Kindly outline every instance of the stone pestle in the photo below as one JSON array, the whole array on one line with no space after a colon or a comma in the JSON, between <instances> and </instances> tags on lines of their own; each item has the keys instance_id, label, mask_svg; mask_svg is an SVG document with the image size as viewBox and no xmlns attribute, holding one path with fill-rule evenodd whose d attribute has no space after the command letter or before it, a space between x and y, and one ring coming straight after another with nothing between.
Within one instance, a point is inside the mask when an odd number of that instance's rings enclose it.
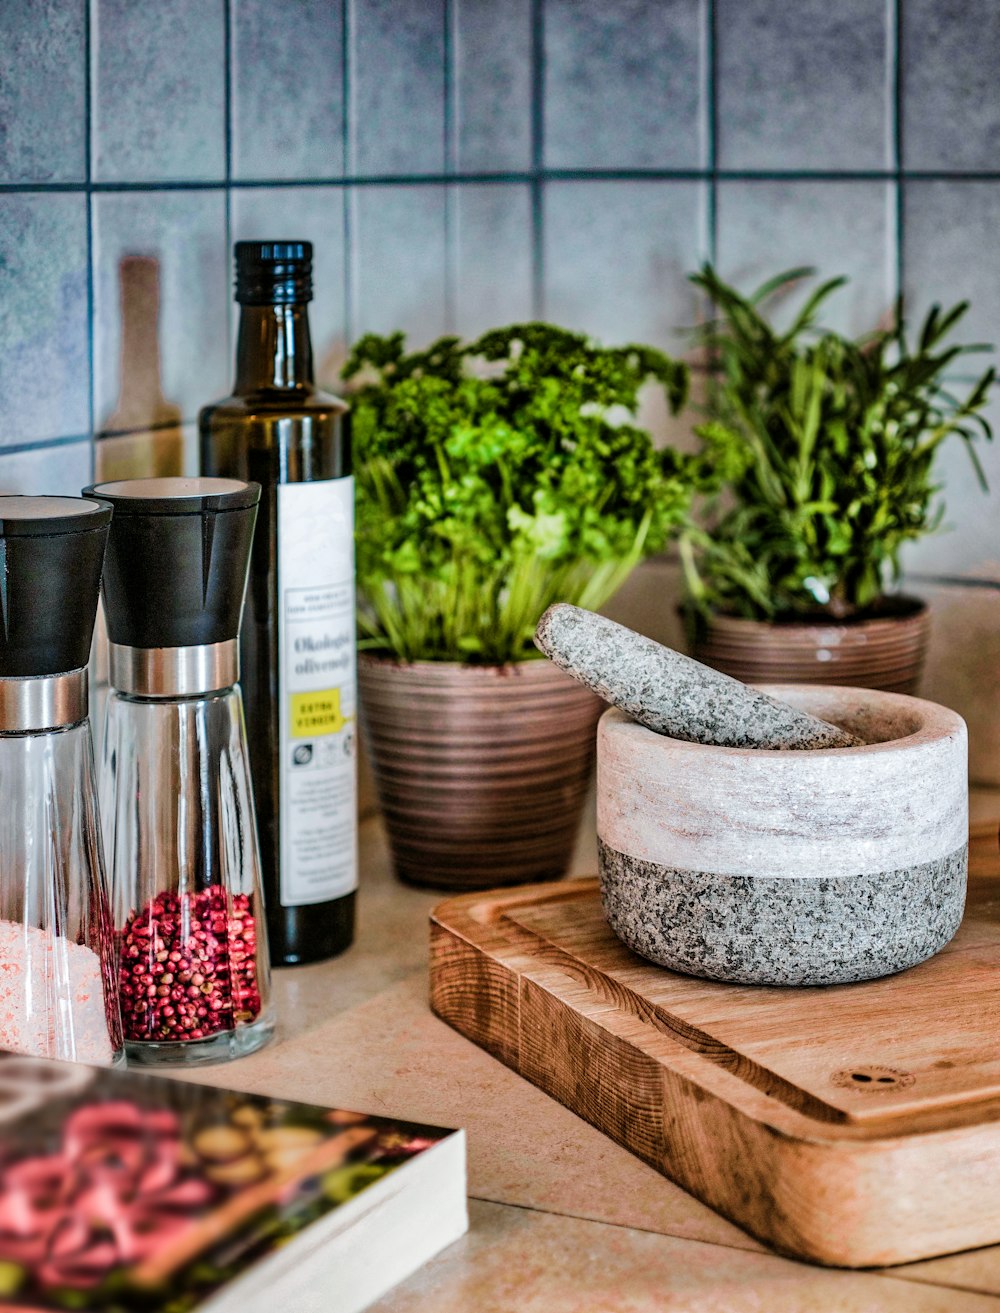
<instances>
[{"instance_id":1,"label":"stone pestle","mask_svg":"<svg viewBox=\"0 0 1000 1313\"><path fill-rule=\"evenodd\" d=\"M652 731L676 739L703 744L754 749L799 750L861 746L862 741L844 730L790 706L606 618L568 603L551 605L538 622L534 641L537 647L559 667Z\"/></svg>"}]
</instances>

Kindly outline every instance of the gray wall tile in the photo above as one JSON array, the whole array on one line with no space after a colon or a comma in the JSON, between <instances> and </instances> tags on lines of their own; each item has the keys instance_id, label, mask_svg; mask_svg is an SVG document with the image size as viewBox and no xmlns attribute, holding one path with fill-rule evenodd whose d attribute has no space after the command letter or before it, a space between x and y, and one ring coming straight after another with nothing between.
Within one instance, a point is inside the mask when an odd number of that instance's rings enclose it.
<instances>
[{"instance_id":1,"label":"gray wall tile","mask_svg":"<svg viewBox=\"0 0 1000 1313\"><path fill-rule=\"evenodd\" d=\"M8 453L0 452L0 491L7 493L75 496L92 481L92 443L85 439L79 441Z\"/></svg>"},{"instance_id":2,"label":"gray wall tile","mask_svg":"<svg viewBox=\"0 0 1000 1313\"><path fill-rule=\"evenodd\" d=\"M895 199L892 184L873 181L754 181L721 181L718 190L718 265L721 275L744 291L751 291L771 276L795 266L813 265L824 278L845 274L852 281L832 295L823 314L823 323L854 335L873 329L892 308L895 294L895 261L892 247L895 230ZM787 325L815 283L811 281L784 299L774 310L775 322Z\"/></svg>"},{"instance_id":3,"label":"gray wall tile","mask_svg":"<svg viewBox=\"0 0 1000 1313\"><path fill-rule=\"evenodd\" d=\"M528 186L482 184L454 188L455 220L455 331L468 338L491 328L532 318L532 255L531 198Z\"/></svg>"},{"instance_id":4,"label":"gray wall tile","mask_svg":"<svg viewBox=\"0 0 1000 1313\"><path fill-rule=\"evenodd\" d=\"M993 443L977 442L975 448L991 490L984 494L965 444L953 437L941 446L934 470L935 478L942 488L941 498L946 509L941 532L908 546L903 553L904 567L911 572L944 575L964 575L990 571L1000 577L1000 412L1000 398L995 397L985 412L998 437ZM951 390L958 396L966 395L969 384L954 383Z\"/></svg>"},{"instance_id":5,"label":"gray wall tile","mask_svg":"<svg viewBox=\"0 0 1000 1313\"><path fill-rule=\"evenodd\" d=\"M159 0L152 4L137 4L130 0L94 0L92 42L94 65L93 112L93 147L94 177L99 181L222 180L225 174L224 58L225 54L224 0Z\"/></svg>"},{"instance_id":6,"label":"gray wall tile","mask_svg":"<svg viewBox=\"0 0 1000 1313\"><path fill-rule=\"evenodd\" d=\"M891 164L892 110L888 72L890 6L883 0L798 0L793 4L775 4L773 0L717 0L717 35L718 159L721 167L740 169L878 169Z\"/></svg>"},{"instance_id":7,"label":"gray wall tile","mask_svg":"<svg viewBox=\"0 0 1000 1313\"><path fill-rule=\"evenodd\" d=\"M232 369L228 327L231 282L226 241L224 196L221 191L172 191L164 193L106 193L95 196L95 429L100 430L148 427L194 418L200 406L228 393Z\"/></svg>"},{"instance_id":8,"label":"gray wall tile","mask_svg":"<svg viewBox=\"0 0 1000 1313\"><path fill-rule=\"evenodd\" d=\"M703 0L562 0L544 0L545 83L544 128L544 163L551 168L694 168L704 163L707 138L705 101L706 21Z\"/></svg>"},{"instance_id":9,"label":"gray wall tile","mask_svg":"<svg viewBox=\"0 0 1000 1313\"><path fill-rule=\"evenodd\" d=\"M987 254L995 250L1000 224L1000 183L985 181L907 181L903 195L905 288L909 317L914 320L922 316L934 301L950 306L962 299L970 300L970 309L955 331L955 340L1000 343L1000 264ZM961 366L964 373L984 368L984 358L974 356Z\"/></svg>"},{"instance_id":10,"label":"gray wall tile","mask_svg":"<svg viewBox=\"0 0 1000 1313\"><path fill-rule=\"evenodd\" d=\"M0 395L3 400L3 421L0 430L0 446L87 433L89 426L88 403L89 381L87 307L87 247L86 202L82 194L17 193L0 196Z\"/></svg>"},{"instance_id":11,"label":"gray wall tile","mask_svg":"<svg viewBox=\"0 0 1000 1313\"><path fill-rule=\"evenodd\" d=\"M532 0L456 0L453 51L454 67L456 138L455 146L457 170L464 172L524 171L530 167L532 158L531 120L532 68Z\"/></svg>"},{"instance_id":12,"label":"gray wall tile","mask_svg":"<svg viewBox=\"0 0 1000 1313\"><path fill-rule=\"evenodd\" d=\"M1000 582L994 586L936 586L913 580L906 589L923 597L931 606L931 642L920 695L959 711L969 725L969 774L974 784L1000 785L1000 662L996 661L1000 642Z\"/></svg>"},{"instance_id":13,"label":"gray wall tile","mask_svg":"<svg viewBox=\"0 0 1000 1313\"><path fill-rule=\"evenodd\" d=\"M348 169L360 175L439 174L445 170L444 121L444 51L445 11L444 0L352 0L351 9L351 142L353 158Z\"/></svg>"},{"instance_id":14,"label":"gray wall tile","mask_svg":"<svg viewBox=\"0 0 1000 1313\"><path fill-rule=\"evenodd\" d=\"M151 430L102 437L95 443L95 480L100 481L154 477L196 476L199 472L198 432L196 423Z\"/></svg>"},{"instance_id":15,"label":"gray wall tile","mask_svg":"<svg viewBox=\"0 0 1000 1313\"><path fill-rule=\"evenodd\" d=\"M1000 63L1000 8L994 0L906 0L902 4L903 36L901 56L903 101L903 164L907 169L996 170L1000 149L1000 98L997 94L997 70Z\"/></svg>"},{"instance_id":16,"label":"gray wall tile","mask_svg":"<svg viewBox=\"0 0 1000 1313\"><path fill-rule=\"evenodd\" d=\"M613 597L601 609L602 613L634 630L681 652L688 651L688 640L678 608L684 594L682 574L679 564L659 555L642 562Z\"/></svg>"},{"instance_id":17,"label":"gray wall tile","mask_svg":"<svg viewBox=\"0 0 1000 1313\"><path fill-rule=\"evenodd\" d=\"M547 182L544 197L544 317L561 325L587 330L607 344L635 341L656 344L677 355L684 351L684 339L676 330L694 322L695 298L686 276L705 255L706 184L697 181L595 182Z\"/></svg>"},{"instance_id":18,"label":"gray wall tile","mask_svg":"<svg viewBox=\"0 0 1000 1313\"><path fill-rule=\"evenodd\" d=\"M339 176L343 170L343 107L342 102L343 0L285 0L277 5L271 0L235 0L233 14L233 176L240 179L268 178L287 179Z\"/></svg>"},{"instance_id":19,"label":"gray wall tile","mask_svg":"<svg viewBox=\"0 0 1000 1313\"><path fill-rule=\"evenodd\" d=\"M338 375L346 352L344 213L344 191L338 187L241 189L233 195L233 240L301 239L311 241L314 248L313 280L314 298L309 311L317 378L336 391L340 384ZM233 306L234 327L239 308Z\"/></svg>"},{"instance_id":20,"label":"gray wall tile","mask_svg":"<svg viewBox=\"0 0 1000 1313\"><path fill-rule=\"evenodd\" d=\"M85 76L85 0L10 0L0 7L0 182L82 181L86 174Z\"/></svg>"},{"instance_id":21,"label":"gray wall tile","mask_svg":"<svg viewBox=\"0 0 1000 1313\"><path fill-rule=\"evenodd\" d=\"M938 182L910 181L904 188L904 257L907 315L914 330L935 301L948 309L960 300L968 299L971 307L950 336L953 343L1000 342L1000 269L982 254L993 246L1000 221L1000 184L986 181ZM1000 537L997 533L996 499L1000 496L1000 439L978 450L992 491L990 499L984 498L965 452L957 444L942 448L937 467L947 507L946 523L954 530L909 548L905 559L910 569L936 573L968 573L990 563L1000 567ZM995 353L972 354L958 361L952 390L962 396L970 380L998 359ZM994 426L1000 429L1000 402L994 400L987 414Z\"/></svg>"},{"instance_id":22,"label":"gray wall tile","mask_svg":"<svg viewBox=\"0 0 1000 1313\"><path fill-rule=\"evenodd\" d=\"M353 209L353 336L370 331L384 334L397 330L406 331L410 347L423 346L447 330L446 292L445 187L438 185L416 186L384 186L356 187L351 198Z\"/></svg>"}]
</instances>

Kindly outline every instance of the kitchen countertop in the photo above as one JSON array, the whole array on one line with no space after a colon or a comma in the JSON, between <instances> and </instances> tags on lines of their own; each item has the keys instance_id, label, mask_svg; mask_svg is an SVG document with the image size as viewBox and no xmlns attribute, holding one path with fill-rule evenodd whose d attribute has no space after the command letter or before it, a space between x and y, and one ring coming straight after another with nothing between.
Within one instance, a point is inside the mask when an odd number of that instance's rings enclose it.
<instances>
[{"instance_id":1,"label":"kitchen countertop","mask_svg":"<svg viewBox=\"0 0 1000 1313\"><path fill-rule=\"evenodd\" d=\"M443 895L406 888L393 880L382 823L371 817L361 825L361 885L358 938L351 950L332 962L274 973L279 1035L269 1047L235 1063L183 1073L185 1079L467 1129L469 1157L470 1233L376 1304L374 1313L648 1313L668 1309L692 1313L974 1313L1000 1309L1000 1246L886 1270L859 1273L821 1269L777 1256L439 1021L427 1005L427 916ZM573 874L596 869L592 824L585 826L571 868ZM974 820L1000 815L1000 794L978 794L973 801Z\"/></svg>"}]
</instances>

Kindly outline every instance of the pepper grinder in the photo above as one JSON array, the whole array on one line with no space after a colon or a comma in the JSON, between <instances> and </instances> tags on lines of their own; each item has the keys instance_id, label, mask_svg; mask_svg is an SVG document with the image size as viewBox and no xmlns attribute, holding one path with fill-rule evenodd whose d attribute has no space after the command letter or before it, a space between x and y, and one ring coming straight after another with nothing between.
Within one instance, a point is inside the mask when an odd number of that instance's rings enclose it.
<instances>
[{"instance_id":1,"label":"pepper grinder","mask_svg":"<svg viewBox=\"0 0 1000 1313\"><path fill-rule=\"evenodd\" d=\"M257 1050L272 1034L269 972L257 836L238 668L238 640L260 485L218 478L158 478L98 484L87 491L115 507L102 582L109 641L109 684L101 774L105 843L110 871L124 1037L130 1062L169 1065L224 1061Z\"/></svg>"},{"instance_id":2,"label":"pepper grinder","mask_svg":"<svg viewBox=\"0 0 1000 1313\"><path fill-rule=\"evenodd\" d=\"M87 670L111 510L92 500L64 497L1 496L0 501L0 1048L23 1054L102 1065L118 1065L123 1057L110 903L102 854L88 704Z\"/></svg>"}]
</instances>

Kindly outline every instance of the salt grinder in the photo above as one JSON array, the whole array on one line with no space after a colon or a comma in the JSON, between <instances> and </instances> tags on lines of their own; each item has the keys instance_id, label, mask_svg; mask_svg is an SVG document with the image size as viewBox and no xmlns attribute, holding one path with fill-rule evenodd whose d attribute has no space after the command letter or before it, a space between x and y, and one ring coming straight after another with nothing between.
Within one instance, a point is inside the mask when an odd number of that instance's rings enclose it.
<instances>
[{"instance_id":1,"label":"salt grinder","mask_svg":"<svg viewBox=\"0 0 1000 1313\"><path fill-rule=\"evenodd\" d=\"M111 880L123 1027L128 1060L148 1064L186 1064L227 1060L255 1051L273 1033L258 843L238 674L238 640L260 485L213 478L164 478L104 483L87 490L115 507L102 583L109 640L109 691L101 772L105 843Z\"/></svg>"},{"instance_id":2,"label":"salt grinder","mask_svg":"<svg viewBox=\"0 0 1000 1313\"><path fill-rule=\"evenodd\" d=\"M95 501L68 497L1 496L0 509L0 1048L23 1054L112 1066L123 1060L109 894L102 855L88 703L87 671L111 510Z\"/></svg>"}]
</instances>

